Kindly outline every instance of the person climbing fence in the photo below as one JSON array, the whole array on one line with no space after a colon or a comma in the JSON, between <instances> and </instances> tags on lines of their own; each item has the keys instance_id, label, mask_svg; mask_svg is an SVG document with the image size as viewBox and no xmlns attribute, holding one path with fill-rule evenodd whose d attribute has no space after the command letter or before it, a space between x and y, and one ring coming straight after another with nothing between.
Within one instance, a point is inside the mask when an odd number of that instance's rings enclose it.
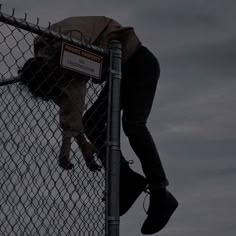
<instances>
[{"instance_id":1,"label":"person climbing fence","mask_svg":"<svg viewBox=\"0 0 236 236\"><path fill-rule=\"evenodd\" d=\"M154 234L163 229L178 206L178 202L167 188L169 184L155 143L147 127L147 123L151 110L160 74L160 66L157 58L140 40L132 27L125 27L113 19L102 16L86 16L82 17L70 17L51 25L50 30L81 40L81 36L89 44L108 50L110 40L117 40L121 42L122 48L122 61L121 98L120 102L122 114L122 126L132 148L140 161L145 177L134 171L121 151L120 154L120 208L119 212L120 216L124 215L132 206L141 193L149 188L150 198L147 216L141 228L142 234ZM68 171L73 170L75 165L70 161L71 141L73 136L79 145L87 166L89 170L94 171L101 170L100 162L105 170L108 157L107 149L108 110L110 81L108 79L109 70L103 70L101 83L103 87L98 96L88 109L85 109L85 96L86 87L89 77L60 68L59 63L61 43L41 33L34 41L34 53L33 58L28 59L19 72L20 83L27 87L35 97L39 97L45 101L52 101L59 106L60 124L62 131L62 142L58 157L59 166ZM108 65L103 67L107 69Z\"/></svg>"},{"instance_id":2,"label":"person climbing fence","mask_svg":"<svg viewBox=\"0 0 236 236\"><path fill-rule=\"evenodd\" d=\"M145 177L135 172L129 167L129 163L121 153L120 178L120 215L125 214L130 208L138 197L148 186L150 190L150 204L147 213L148 215L143 225L141 230L143 234L152 234L161 230L167 223L178 205L178 203L174 196L167 190L168 181L155 144L146 124L151 110L157 84L160 74L160 66L158 60L149 49L142 44L132 27L124 27L116 21L110 18L102 16L86 16L82 17L71 17L63 20L52 25L51 29L65 33L70 33L74 38L78 37L80 31L90 43L103 48L108 48L108 44L111 40L115 39L120 41L122 45L122 70L121 93L121 108L123 112L122 119L123 128L124 132L128 138L130 144L140 161ZM105 168L106 161L106 150L105 146L107 130L106 127L107 115L106 110L108 103L107 97L109 84L107 82L96 101L85 113L83 117L84 130L91 143L96 147L103 147L97 155ZM76 120L76 114L71 111L71 120ZM38 41L39 45L45 39L41 38ZM71 99L76 102L76 97Z\"/></svg>"}]
</instances>

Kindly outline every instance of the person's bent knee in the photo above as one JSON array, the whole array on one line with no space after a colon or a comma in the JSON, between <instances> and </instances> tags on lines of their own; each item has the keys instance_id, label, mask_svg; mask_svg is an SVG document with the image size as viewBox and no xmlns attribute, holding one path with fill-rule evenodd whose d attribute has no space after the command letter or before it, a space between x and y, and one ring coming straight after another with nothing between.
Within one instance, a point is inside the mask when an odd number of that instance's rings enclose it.
<instances>
[{"instance_id":1,"label":"person's bent knee","mask_svg":"<svg viewBox=\"0 0 236 236\"><path fill-rule=\"evenodd\" d=\"M125 134L128 137L135 136L139 137L137 136L143 135L143 133L148 132L146 125L146 123L144 122L134 122L128 121L124 119L122 119L123 130Z\"/></svg>"}]
</instances>

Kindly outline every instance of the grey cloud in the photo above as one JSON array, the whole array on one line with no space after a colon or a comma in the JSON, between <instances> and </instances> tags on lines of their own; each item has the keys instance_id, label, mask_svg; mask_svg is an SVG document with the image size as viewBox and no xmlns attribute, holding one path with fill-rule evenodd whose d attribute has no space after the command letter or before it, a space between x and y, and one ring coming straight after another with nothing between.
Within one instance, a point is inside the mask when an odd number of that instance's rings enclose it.
<instances>
[{"instance_id":1,"label":"grey cloud","mask_svg":"<svg viewBox=\"0 0 236 236\"><path fill-rule=\"evenodd\" d=\"M236 59L236 37L232 38L218 41L219 40L213 38L211 44L210 42L200 43L194 46L178 49L174 53L167 52L164 58L168 59L169 66L176 68L174 69L180 68L189 70L189 67L193 71L200 74L201 72L205 73L210 71L216 76L222 76L226 75L225 77L229 79L230 76L236 75L235 67L234 63Z\"/></svg>"},{"instance_id":2,"label":"grey cloud","mask_svg":"<svg viewBox=\"0 0 236 236\"><path fill-rule=\"evenodd\" d=\"M202 140L213 140L236 139L236 134L232 131L236 129L235 121L236 113L234 108L236 100L235 91L236 83L233 81L227 84L221 83L221 86L217 85L204 88L200 82L197 86L188 87L172 91L168 88L157 96L162 100L153 104L155 108L153 111L152 117L159 117L154 119L151 121L162 125L158 128L158 132L161 137L166 139L173 137L176 139L187 139L192 138L199 141Z\"/></svg>"},{"instance_id":3,"label":"grey cloud","mask_svg":"<svg viewBox=\"0 0 236 236\"><path fill-rule=\"evenodd\" d=\"M156 52L158 52L164 55L168 52L174 53L177 50L183 50L186 48L199 45L206 43L211 43L217 40L223 39L236 34L232 23L236 18L234 11L236 3L232 1L227 1L227 4L220 1L183 1L167 1L154 4L146 5L137 9L135 14L132 15L131 20L138 32L142 31L141 38L148 43L154 48L158 48Z\"/></svg>"}]
</instances>

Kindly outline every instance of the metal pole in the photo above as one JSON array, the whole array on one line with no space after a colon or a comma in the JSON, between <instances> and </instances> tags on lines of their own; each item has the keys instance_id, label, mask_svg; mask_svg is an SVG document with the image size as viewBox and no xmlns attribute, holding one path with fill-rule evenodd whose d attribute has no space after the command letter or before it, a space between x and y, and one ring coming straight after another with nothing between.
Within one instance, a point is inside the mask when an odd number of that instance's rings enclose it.
<instances>
[{"instance_id":1,"label":"metal pole","mask_svg":"<svg viewBox=\"0 0 236 236\"><path fill-rule=\"evenodd\" d=\"M121 72L121 65L122 57L121 44L119 41L113 40L110 44L110 76L109 81L110 85L109 94L109 108L108 115L109 119L108 126L108 144L106 176L107 195L106 204L106 236L119 236L119 227L120 223L119 210L119 190L120 168L120 94Z\"/></svg>"}]
</instances>

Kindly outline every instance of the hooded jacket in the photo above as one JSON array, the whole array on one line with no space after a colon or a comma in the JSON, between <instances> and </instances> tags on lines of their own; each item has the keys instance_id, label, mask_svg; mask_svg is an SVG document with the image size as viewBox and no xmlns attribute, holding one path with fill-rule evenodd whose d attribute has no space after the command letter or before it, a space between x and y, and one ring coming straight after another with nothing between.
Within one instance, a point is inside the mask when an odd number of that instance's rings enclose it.
<instances>
[{"instance_id":1,"label":"hooded jacket","mask_svg":"<svg viewBox=\"0 0 236 236\"><path fill-rule=\"evenodd\" d=\"M133 54L141 44L141 43L137 36L132 27L124 27L113 19L103 16L83 16L81 17L73 17L67 18L52 25L51 25L50 29L53 31L60 32L63 34L70 35L71 37L96 46L106 49L108 49L110 41L114 39L119 40L122 44L122 56L123 62L126 62ZM35 44L39 43L42 38L37 36Z\"/></svg>"},{"instance_id":2,"label":"hooded jacket","mask_svg":"<svg viewBox=\"0 0 236 236\"><path fill-rule=\"evenodd\" d=\"M67 18L52 25L50 29L53 31L60 32L79 40L106 49L108 49L110 41L114 39L119 40L122 44L122 63L126 62L134 53L140 47L141 43L134 31L133 27L124 27L114 20L103 16L84 16L80 17L73 17ZM62 91L63 97L58 104L60 108L60 124L63 130L65 136L76 136L82 128L82 114L84 109L84 105L86 90L86 80L83 75L78 74L78 78L59 89ZM44 57L51 57L60 46L47 41L41 36L35 38L34 47L35 56Z\"/></svg>"}]
</instances>

